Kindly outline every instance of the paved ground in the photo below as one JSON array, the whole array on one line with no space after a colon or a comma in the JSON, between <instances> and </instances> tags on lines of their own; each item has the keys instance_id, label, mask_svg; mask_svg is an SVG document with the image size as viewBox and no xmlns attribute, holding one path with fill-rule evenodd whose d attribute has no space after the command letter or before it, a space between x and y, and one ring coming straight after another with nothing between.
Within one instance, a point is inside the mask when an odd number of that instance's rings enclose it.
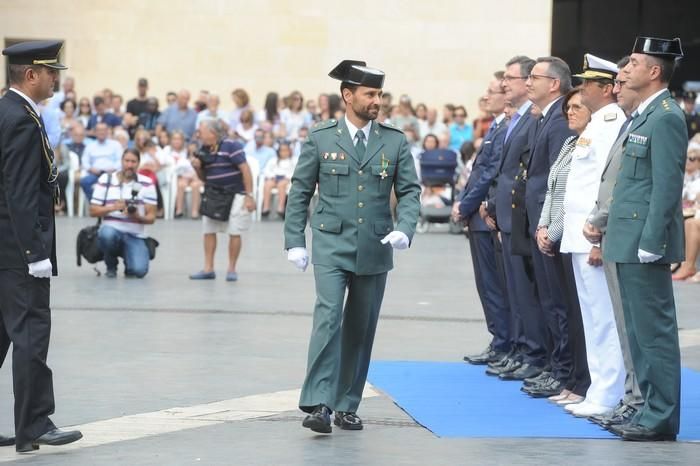
<instances>
[{"instance_id":1,"label":"paved ground","mask_svg":"<svg viewBox=\"0 0 700 466\"><path fill-rule=\"evenodd\" d=\"M150 231L162 244L145 280L110 279L96 276L91 267L75 266L75 235L90 219L58 219L60 277L52 281L53 331L49 362L54 371L57 411L53 419L59 426L85 425L86 438L71 448L42 448L38 454L19 457L9 448L0 448L0 462L49 465L122 464L126 465L247 464L278 465L523 464L697 464L698 444L685 443L645 445L618 441L487 439L439 439L419 426L383 395L367 398L360 409L368 427L362 433L337 431L331 436L315 436L300 427L301 414L294 410L295 394L303 378L313 299L313 275L295 271L282 253L281 222L257 223L245 239L237 283L225 283L225 245L218 250L217 271L221 278L210 282L191 282L186 276L202 266L200 223L188 220L158 222ZM411 251L396 253L396 269L391 273L374 351L374 359L455 361L482 348L487 340L464 237L436 229L417 237ZM700 286L682 284L676 287L685 365L700 370L700 316L697 311ZM11 375L7 366L0 369L0 433L12 431Z\"/></svg>"}]
</instances>

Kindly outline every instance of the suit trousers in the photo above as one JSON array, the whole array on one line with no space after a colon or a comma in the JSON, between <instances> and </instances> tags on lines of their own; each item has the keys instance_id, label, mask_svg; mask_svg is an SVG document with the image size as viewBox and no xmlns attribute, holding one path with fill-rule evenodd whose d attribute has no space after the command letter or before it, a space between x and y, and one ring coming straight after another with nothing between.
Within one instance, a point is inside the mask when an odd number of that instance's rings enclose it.
<instances>
[{"instance_id":1,"label":"suit trousers","mask_svg":"<svg viewBox=\"0 0 700 466\"><path fill-rule=\"evenodd\" d=\"M15 400L14 409L15 433L17 444L27 443L39 437L55 427L49 418L54 411L54 401L52 372L46 363L50 339L51 319L49 303L50 295L50 279L31 277L25 269L0 269L0 368L3 364L11 342L13 346L12 359L13 389Z\"/></svg>"},{"instance_id":2,"label":"suit trousers","mask_svg":"<svg viewBox=\"0 0 700 466\"><path fill-rule=\"evenodd\" d=\"M538 367L545 367L547 354L544 338L545 334L544 324L541 319L540 305L534 280L534 274L532 269L531 258L512 254L511 245L511 234L502 232L503 260L506 278L507 288L511 293L511 331L513 346L523 361Z\"/></svg>"},{"instance_id":3,"label":"suit trousers","mask_svg":"<svg viewBox=\"0 0 700 466\"><path fill-rule=\"evenodd\" d=\"M532 257L537 286L541 305L541 313L538 317L543 323L546 328L544 340L549 352L549 363L551 367L552 376L564 384L571 378L572 360L568 336L566 287L564 281L564 267L561 255L557 250L553 257L542 254L537 246L536 239L531 240Z\"/></svg>"},{"instance_id":4,"label":"suit trousers","mask_svg":"<svg viewBox=\"0 0 700 466\"><path fill-rule=\"evenodd\" d=\"M299 406L302 411L311 412L318 404L323 404L336 411L356 412L361 400L367 376L375 333L388 273L369 275L359 275L334 267L316 264L314 270L317 297L314 311L313 328L309 346L307 372L301 393Z\"/></svg>"},{"instance_id":5,"label":"suit trousers","mask_svg":"<svg viewBox=\"0 0 700 466\"><path fill-rule=\"evenodd\" d=\"M617 263L617 270L625 320L634 369L638 379L639 387L644 398L644 404L634 417L632 421L660 433L677 434L679 430L680 416L680 354L674 297L670 269L668 264L629 264Z\"/></svg>"},{"instance_id":6,"label":"suit trousers","mask_svg":"<svg viewBox=\"0 0 700 466\"><path fill-rule=\"evenodd\" d=\"M477 290L483 309L488 331L492 336L491 346L493 350L501 352L509 352L511 348L509 332L510 314L506 290L498 268L494 240L491 232L477 231L469 231L469 243Z\"/></svg>"},{"instance_id":7,"label":"suit trousers","mask_svg":"<svg viewBox=\"0 0 700 466\"><path fill-rule=\"evenodd\" d=\"M572 255L569 253L561 253L563 269L563 282L566 288L565 292L567 300L567 318L568 338L572 361L571 373L568 381L565 382L565 388L581 396L585 396L591 382L587 361L587 354L584 330L572 261Z\"/></svg>"},{"instance_id":8,"label":"suit trousers","mask_svg":"<svg viewBox=\"0 0 700 466\"><path fill-rule=\"evenodd\" d=\"M605 261L603 266L611 301L625 369L624 395L623 400L625 404L638 408L642 406L644 401L642 396L634 369L626 327L623 307L617 275L616 263ZM605 240L603 240L603 247L605 244Z\"/></svg>"},{"instance_id":9,"label":"suit trousers","mask_svg":"<svg viewBox=\"0 0 700 466\"><path fill-rule=\"evenodd\" d=\"M586 400L601 406L614 407L622 398L624 394L625 370L611 301L604 270L600 267L595 267L588 264L589 253L573 253L572 258L586 341L588 367L590 373L591 383L586 395Z\"/></svg>"}]
</instances>

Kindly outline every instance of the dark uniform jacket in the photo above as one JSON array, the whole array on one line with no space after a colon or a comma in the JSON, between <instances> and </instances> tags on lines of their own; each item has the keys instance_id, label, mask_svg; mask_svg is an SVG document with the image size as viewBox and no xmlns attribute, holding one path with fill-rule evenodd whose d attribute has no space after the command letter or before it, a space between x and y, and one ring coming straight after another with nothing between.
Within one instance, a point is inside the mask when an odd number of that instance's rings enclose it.
<instances>
[{"instance_id":1,"label":"dark uniform jacket","mask_svg":"<svg viewBox=\"0 0 700 466\"><path fill-rule=\"evenodd\" d=\"M53 155L39 116L35 114L28 102L18 94L11 90L0 101L0 268L5 269L21 268L26 269L29 263L51 259L53 267L53 275L57 274L55 248L54 201L54 184L49 183Z\"/></svg>"}]
</instances>

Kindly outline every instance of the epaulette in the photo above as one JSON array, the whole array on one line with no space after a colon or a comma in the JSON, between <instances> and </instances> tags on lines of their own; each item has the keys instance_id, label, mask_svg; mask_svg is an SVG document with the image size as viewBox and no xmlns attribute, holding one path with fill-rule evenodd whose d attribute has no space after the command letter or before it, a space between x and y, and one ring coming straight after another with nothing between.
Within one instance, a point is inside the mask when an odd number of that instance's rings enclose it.
<instances>
[{"instance_id":1,"label":"epaulette","mask_svg":"<svg viewBox=\"0 0 700 466\"><path fill-rule=\"evenodd\" d=\"M612 112L604 115L604 121L607 122L614 121L616 120L618 116L617 113L613 112Z\"/></svg>"},{"instance_id":2,"label":"epaulette","mask_svg":"<svg viewBox=\"0 0 700 466\"><path fill-rule=\"evenodd\" d=\"M314 132L328 128L334 127L338 124L338 120L334 119L330 119L328 120L322 121L315 124L311 127L311 131Z\"/></svg>"},{"instance_id":3,"label":"epaulette","mask_svg":"<svg viewBox=\"0 0 700 466\"><path fill-rule=\"evenodd\" d=\"M379 125L385 128L392 130L397 131L403 134L403 131L392 124L388 122L379 122Z\"/></svg>"},{"instance_id":4,"label":"epaulette","mask_svg":"<svg viewBox=\"0 0 700 466\"><path fill-rule=\"evenodd\" d=\"M664 110L667 111L671 111L670 104L668 103L672 100L674 100L670 97L663 100L662 100L661 104Z\"/></svg>"}]
</instances>

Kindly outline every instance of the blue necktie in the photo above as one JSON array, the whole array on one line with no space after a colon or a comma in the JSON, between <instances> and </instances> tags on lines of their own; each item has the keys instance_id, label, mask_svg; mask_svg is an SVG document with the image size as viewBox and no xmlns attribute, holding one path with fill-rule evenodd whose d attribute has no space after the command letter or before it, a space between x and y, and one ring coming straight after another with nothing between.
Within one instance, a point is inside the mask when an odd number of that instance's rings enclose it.
<instances>
[{"instance_id":1,"label":"blue necktie","mask_svg":"<svg viewBox=\"0 0 700 466\"><path fill-rule=\"evenodd\" d=\"M365 138L365 134L362 130L358 130L357 135L356 133L357 142L355 146L357 154L361 162L363 159L365 154L366 148L365 141L364 143Z\"/></svg>"},{"instance_id":2,"label":"blue necktie","mask_svg":"<svg viewBox=\"0 0 700 466\"><path fill-rule=\"evenodd\" d=\"M634 111L623 124L618 134L618 138L624 134L631 124L634 119L639 115L637 111Z\"/></svg>"},{"instance_id":3,"label":"blue necktie","mask_svg":"<svg viewBox=\"0 0 700 466\"><path fill-rule=\"evenodd\" d=\"M517 122L520 118L521 116L520 114L516 112L512 117L507 129L506 135L504 141L507 141Z\"/></svg>"}]
</instances>

